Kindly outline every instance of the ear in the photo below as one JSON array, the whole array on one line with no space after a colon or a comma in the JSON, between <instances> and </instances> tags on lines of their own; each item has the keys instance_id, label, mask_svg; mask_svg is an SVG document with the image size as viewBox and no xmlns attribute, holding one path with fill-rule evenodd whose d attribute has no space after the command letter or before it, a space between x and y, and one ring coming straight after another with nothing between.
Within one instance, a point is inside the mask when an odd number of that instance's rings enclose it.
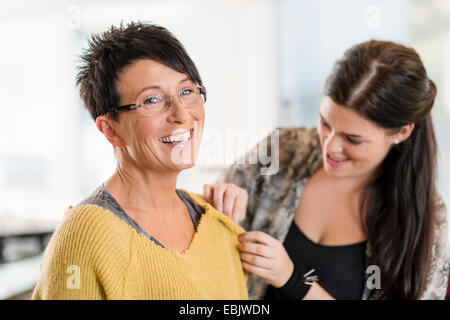
<instances>
[{"instance_id":1,"label":"ear","mask_svg":"<svg viewBox=\"0 0 450 320\"><path fill-rule=\"evenodd\" d=\"M126 145L125 141L121 138L119 136L114 128L115 126L113 123L114 121L106 116L102 115L96 118L96 125L99 131L102 132L107 139L113 146L121 148L126 146Z\"/></svg>"},{"instance_id":2,"label":"ear","mask_svg":"<svg viewBox=\"0 0 450 320\"><path fill-rule=\"evenodd\" d=\"M401 127L399 131L395 134L392 136L393 142L398 140L398 143L401 143L409 138L414 129L415 125L416 124L412 123Z\"/></svg>"}]
</instances>

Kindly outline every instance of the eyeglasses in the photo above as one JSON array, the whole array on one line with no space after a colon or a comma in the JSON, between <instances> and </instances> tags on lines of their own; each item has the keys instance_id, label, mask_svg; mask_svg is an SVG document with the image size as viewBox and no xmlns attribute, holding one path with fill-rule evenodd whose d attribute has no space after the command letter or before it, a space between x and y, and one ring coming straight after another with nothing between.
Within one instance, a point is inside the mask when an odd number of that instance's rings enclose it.
<instances>
[{"instance_id":1,"label":"eyeglasses","mask_svg":"<svg viewBox=\"0 0 450 320\"><path fill-rule=\"evenodd\" d=\"M139 103L119 106L112 108L110 108L106 111L111 111L120 112L134 110L141 108L147 111L159 111L163 110L166 106L171 107L173 95L167 95L160 93L152 94ZM195 107L200 105L205 102L207 97L206 92L206 88L203 86L196 86L198 87L187 88L182 90L176 95L179 101L183 106L188 107Z\"/></svg>"}]
</instances>

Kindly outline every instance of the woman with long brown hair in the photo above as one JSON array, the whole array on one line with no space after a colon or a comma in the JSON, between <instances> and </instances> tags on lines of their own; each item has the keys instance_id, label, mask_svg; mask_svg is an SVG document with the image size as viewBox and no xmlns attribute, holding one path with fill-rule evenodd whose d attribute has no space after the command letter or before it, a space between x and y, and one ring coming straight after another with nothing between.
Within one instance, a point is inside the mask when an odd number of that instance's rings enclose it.
<instances>
[{"instance_id":1,"label":"woman with long brown hair","mask_svg":"<svg viewBox=\"0 0 450 320\"><path fill-rule=\"evenodd\" d=\"M325 84L317 128L284 128L279 131L279 172L273 176L260 175L261 164L233 165L227 173L224 182L236 184L248 192L248 205L243 227L250 231L241 237L240 250L244 268L253 274L249 279L250 298L327 299L440 299L445 297L449 271L447 216L445 206L436 189L436 160L437 148L431 116L431 111L436 94L436 86L428 76L419 56L412 48L390 42L372 40L351 47L336 64ZM206 197L222 199L217 193L227 191L223 184L207 190ZM269 138L250 152L255 152L271 143Z\"/></svg>"}]
</instances>

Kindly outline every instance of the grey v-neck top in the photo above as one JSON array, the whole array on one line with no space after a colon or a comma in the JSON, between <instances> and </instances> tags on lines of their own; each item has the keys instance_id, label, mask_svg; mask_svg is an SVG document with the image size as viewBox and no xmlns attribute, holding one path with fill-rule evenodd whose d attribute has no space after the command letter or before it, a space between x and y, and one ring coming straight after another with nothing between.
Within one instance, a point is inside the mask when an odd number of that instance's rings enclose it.
<instances>
[{"instance_id":1,"label":"grey v-neck top","mask_svg":"<svg viewBox=\"0 0 450 320\"><path fill-rule=\"evenodd\" d=\"M116 216L127 223L139 233L143 234L159 246L164 247L163 245L154 238L126 213L120 205L108 191L103 184L95 190L89 197L78 204L79 205L96 205L102 208L110 211ZM194 202L190 196L184 191L177 189L176 192L177 194L185 204L189 212L196 230L201 217L204 213L204 209Z\"/></svg>"}]
</instances>

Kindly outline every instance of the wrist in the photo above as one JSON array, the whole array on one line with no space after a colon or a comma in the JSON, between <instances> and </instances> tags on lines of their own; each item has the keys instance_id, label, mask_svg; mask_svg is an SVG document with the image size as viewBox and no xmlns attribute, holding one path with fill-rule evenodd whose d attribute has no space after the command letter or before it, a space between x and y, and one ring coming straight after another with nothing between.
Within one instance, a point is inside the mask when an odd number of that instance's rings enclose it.
<instances>
[{"instance_id":1,"label":"wrist","mask_svg":"<svg viewBox=\"0 0 450 320\"><path fill-rule=\"evenodd\" d=\"M313 275L314 269L307 269L301 265L295 264L294 269L291 276L288 280L282 287L278 288L281 294L285 296L290 299L301 299L305 297L308 291L313 283L318 280L316 276Z\"/></svg>"},{"instance_id":2,"label":"wrist","mask_svg":"<svg viewBox=\"0 0 450 320\"><path fill-rule=\"evenodd\" d=\"M295 268L293 263L290 259L287 267L285 272L273 283L271 283L272 286L276 288L280 288L284 286L289 280L292 276L294 272L294 268Z\"/></svg>"}]
</instances>

